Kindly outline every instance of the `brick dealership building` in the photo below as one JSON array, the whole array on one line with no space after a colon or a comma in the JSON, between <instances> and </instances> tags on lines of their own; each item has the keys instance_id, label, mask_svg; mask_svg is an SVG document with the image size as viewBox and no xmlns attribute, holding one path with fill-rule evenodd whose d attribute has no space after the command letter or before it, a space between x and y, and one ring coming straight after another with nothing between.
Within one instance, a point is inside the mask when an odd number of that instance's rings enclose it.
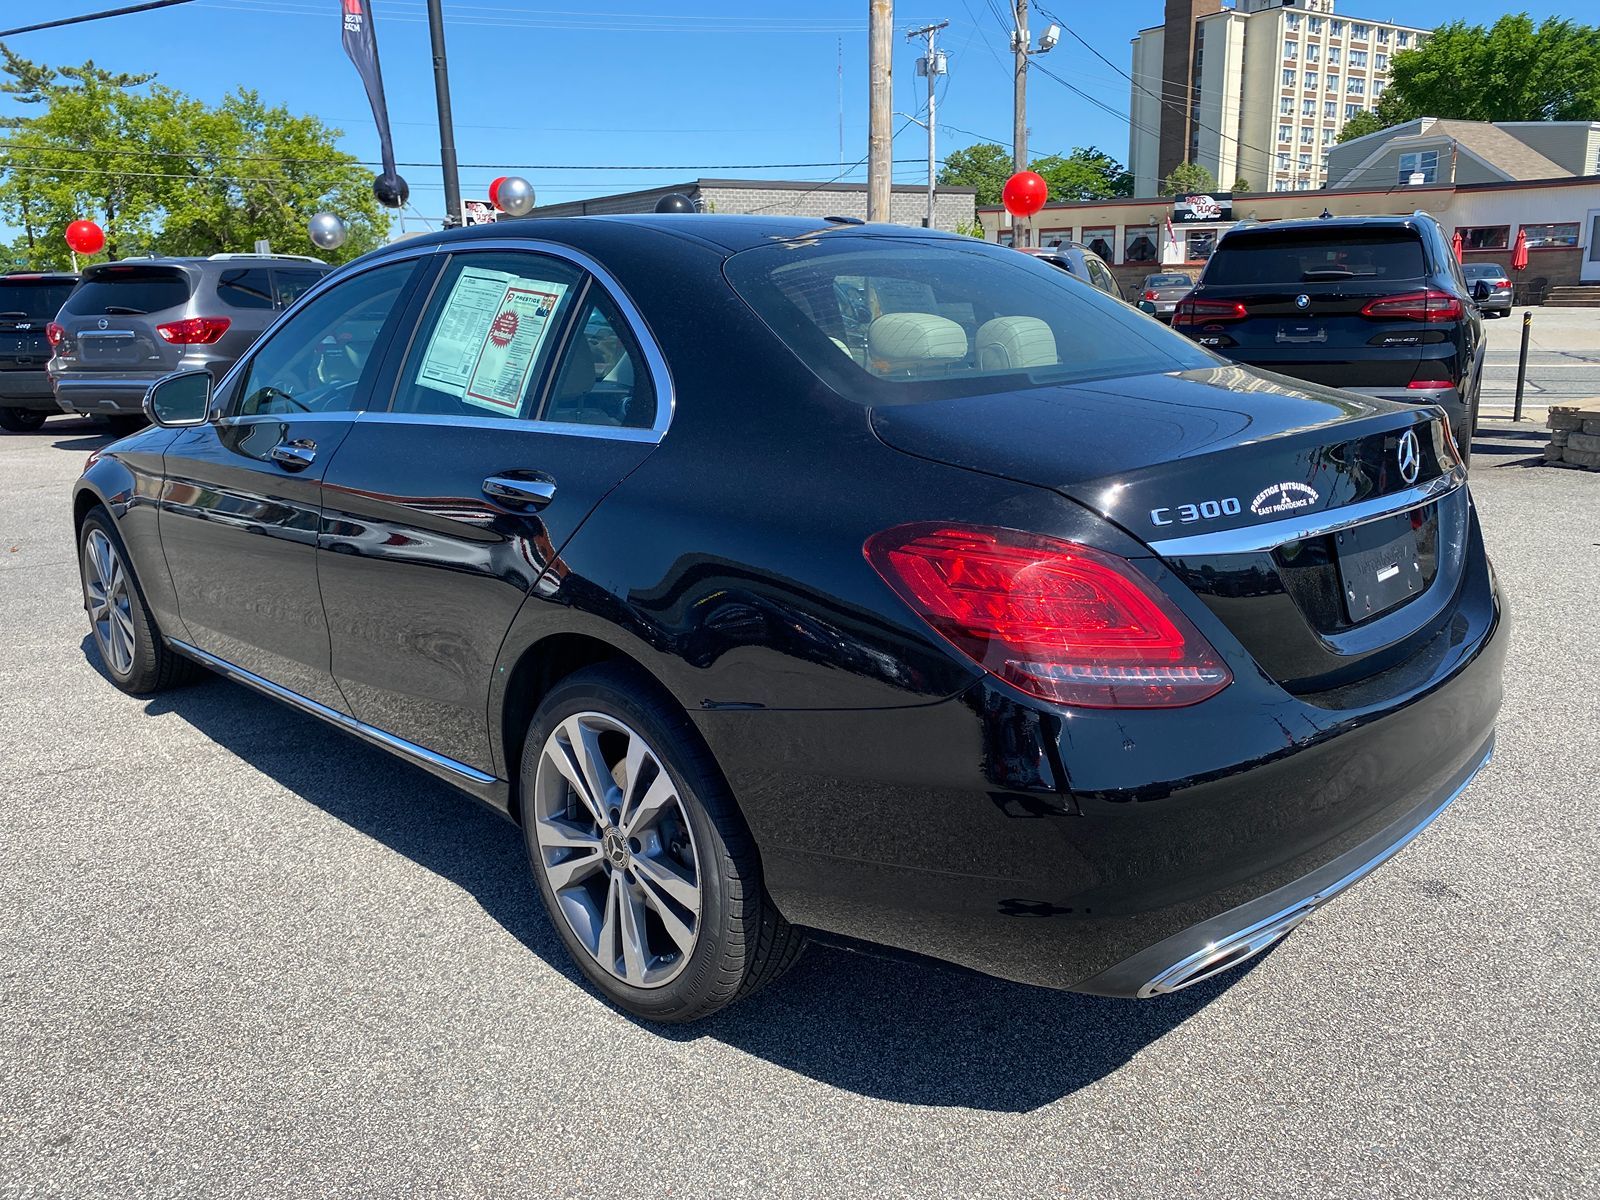
<instances>
[{"instance_id":1,"label":"brick dealership building","mask_svg":"<svg viewBox=\"0 0 1600 1200\"><path fill-rule=\"evenodd\" d=\"M651 212L661 198L674 192L688 196L701 211L725 214L756 213L774 215L866 217L867 197L865 184L731 179L695 179L644 190L539 206L529 216L550 217ZM939 187L935 203L935 228L950 231L975 223L975 189L968 187ZM909 226L923 226L927 208L926 185L901 185L892 187L890 221Z\"/></svg>"}]
</instances>

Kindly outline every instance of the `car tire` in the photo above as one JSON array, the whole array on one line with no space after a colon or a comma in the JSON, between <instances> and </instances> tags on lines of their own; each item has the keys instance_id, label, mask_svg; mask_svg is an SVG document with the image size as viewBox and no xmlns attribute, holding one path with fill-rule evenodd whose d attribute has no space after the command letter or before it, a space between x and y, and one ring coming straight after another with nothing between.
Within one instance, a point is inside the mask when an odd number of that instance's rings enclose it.
<instances>
[{"instance_id":1,"label":"car tire","mask_svg":"<svg viewBox=\"0 0 1600 1200\"><path fill-rule=\"evenodd\" d=\"M680 1024L707 1016L778 978L797 959L806 942L803 933L784 920L765 893L755 844L711 754L682 710L642 671L624 664L606 664L577 671L550 689L531 720L520 767L521 816L530 864L552 925L582 974L615 1006L646 1020Z\"/></svg>"},{"instance_id":2,"label":"car tire","mask_svg":"<svg viewBox=\"0 0 1600 1200\"><path fill-rule=\"evenodd\" d=\"M110 517L103 508L95 508L85 518L79 532L78 547L85 608L90 618L91 634L105 671L119 689L136 696L148 695L192 681L203 669L169 648L151 616L132 568L123 542Z\"/></svg>"},{"instance_id":3,"label":"car tire","mask_svg":"<svg viewBox=\"0 0 1600 1200\"><path fill-rule=\"evenodd\" d=\"M0 429L16 433L34 432L42 428L49 413L44 411L7 406L0 408Z\"/></svg>"}]
</instances>

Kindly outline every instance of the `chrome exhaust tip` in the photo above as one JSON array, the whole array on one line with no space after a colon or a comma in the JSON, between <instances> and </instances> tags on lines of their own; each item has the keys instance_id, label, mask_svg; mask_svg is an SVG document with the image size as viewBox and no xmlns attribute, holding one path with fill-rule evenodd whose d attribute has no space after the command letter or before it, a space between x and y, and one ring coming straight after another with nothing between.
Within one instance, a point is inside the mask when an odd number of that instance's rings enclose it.
<instances>
[{"instance_id":1,"label":"chrome exhaust tip","mask_svg":"<svg viewBox=\"0 0 1600 1200\"><path fill-rule=\"evenodd\" d=\"M1320 904L1315 900L1310 900L1302 905L1208 945L1168 967L1144 985L1136 995L1142 999L1169 994L1199 983L1249 960L1279 941L1305 920Z\"/></svg>"}]
</instances>

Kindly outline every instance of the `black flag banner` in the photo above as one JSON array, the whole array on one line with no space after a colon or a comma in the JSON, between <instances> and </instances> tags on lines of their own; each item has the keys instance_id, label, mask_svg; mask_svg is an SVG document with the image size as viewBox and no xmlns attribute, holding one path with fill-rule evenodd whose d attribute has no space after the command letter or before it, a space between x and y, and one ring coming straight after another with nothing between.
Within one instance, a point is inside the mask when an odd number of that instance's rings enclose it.
<instances>
[{"instance_id":1,"label":"black flag banner","mask_svg":"<svg viewBox=\"0 0 1600 1200\"><path fill-rule=\"evenodd\" d=\"M383 172L374 182L374 193L381 204L395 209L403 206L409 195L408 185L397 173L371 9L370 0L340 0L343 47L361 77L372 109L379 138Z\"/></svg>"}]
</instances>

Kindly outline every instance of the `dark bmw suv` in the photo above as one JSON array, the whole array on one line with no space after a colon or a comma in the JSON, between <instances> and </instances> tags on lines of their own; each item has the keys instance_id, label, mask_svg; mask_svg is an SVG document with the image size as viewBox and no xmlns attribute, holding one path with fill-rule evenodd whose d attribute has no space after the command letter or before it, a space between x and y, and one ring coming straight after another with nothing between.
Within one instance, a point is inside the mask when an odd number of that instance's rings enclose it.
<instances>
[{"instance_id":1,"label":"dark bmw suv","mask_svg":"<svg viewBox=\"0 0 1600 1200\"><path fill-rule=\"evenodd\" d=\"M1218 353L1242 363L1369 396L1405 402L1437 404L1445 410L1464 459L1470 452L1470 435L1476 419L1483 352L1480 309L1441 228L1431 216L1420 212L1411 215L1297 220L1238 226L1223 236L1198 285L1175 309L1173 327Z\"/></svg>"}]
</instances>

